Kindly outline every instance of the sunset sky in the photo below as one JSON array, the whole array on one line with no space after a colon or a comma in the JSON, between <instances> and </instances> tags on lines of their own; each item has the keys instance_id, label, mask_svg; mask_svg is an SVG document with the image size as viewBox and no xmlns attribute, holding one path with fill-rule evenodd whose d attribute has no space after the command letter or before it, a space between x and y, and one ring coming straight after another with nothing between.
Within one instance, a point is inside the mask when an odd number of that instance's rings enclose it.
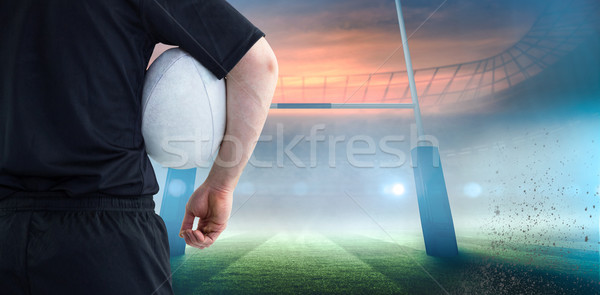
<instances>
[{"instance_id":1,"label":"sunset sky","mask_svg":"<svg viewBox=\"0 0 600 295\"><path fill-rule=\"evenodd\" d=\"M404 65L394 0L308 0L300 1L280 0L228 1L266 33L267 37L278 58L281 76L311 76L361 74L403 70ZM509 0L500 1L482 0L406 0L401 3L409 36L424 22L409 40L414 68L421 68L465 62L488 57L500 52L511 46L528 31L545 6L546 1L532 0L525 1Z\"/></svg>"},{"instance_id":2,"label":"sunset sky","mask_svg":"<svg viewBox=\"0 0 600 295\"><path fill-rule=\"evenodd\" d=\"M278 59L280 75L273 102L330 102L334 103L395 102L406 102L411 99L408 93L408 77L398 71L406 71L400 36L395 2L391 0L312 0L300 1L278 0L259 0L253 1L232 0L228 1L265 33ZM440 96L436 96L449 86L448 82L456 73L456 68L450 67L435 73L435 83L431 84L434 71L418 71L422 69L440 67L487 59L503 52L512 47L527 34L546 8L556 1L528 0L403 0L402 5L415 76L417 91L422 104L436 104ZM443 95L447 101L474 97L473 93L483 97L491 93L492 71L488 69L485 77L477 78L481 83L470 83L470 71L476 71L476 63L461 68L461 78L451 83L454 96ZM501 81L506 73L499 69L493 89L500 91L509 86L508 79ZM523 80L523 76L511 75L510 82L516 84ZM504 70L513 73L510 68L518 68L515 63L509 63ZM466 89L475 85L484 85L469 94ZM154 58L164 50L165 46L158 46ZM564 10L553 5L553 9ZM505 55L503 60L511 59Z\"/></svg>"},{"instance_id":3,"label":"sunset sky","mask_svg":"<svg viewBox=\"0 0 600 295\"><path fill-rule=\"evenodd\" d=\"M249 19L265 33L278 58L281 76L312 76L364 74L404 70L404 61L394 0L307 0L301 1L279 0L228 0L231 4ZM407 29L414 69L461 63L489 57L510 47L526 33L543 10L548 1L534 0L447 0L403 0L402 5ZM166 48L158 46L153 59Z\"/></svg>"}]
</instances>

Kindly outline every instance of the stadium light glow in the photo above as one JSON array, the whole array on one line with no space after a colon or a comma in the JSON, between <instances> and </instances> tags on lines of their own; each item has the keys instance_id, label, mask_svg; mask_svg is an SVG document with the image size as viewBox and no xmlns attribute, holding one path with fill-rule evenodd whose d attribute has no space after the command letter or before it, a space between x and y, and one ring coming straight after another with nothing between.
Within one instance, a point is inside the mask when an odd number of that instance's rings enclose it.
<instances>
[{"instance_id":1,"label":"stadium light glow","mask_svg":"<svg viewBox=\"0 0 600 295\"><path fill-rule=\"evenodd\" d=\"M400 196L404 194L405 190L405 189L404 185L400 183L397 183L393 185L392 189L392 193L397 196Z\"/></svg>"},{"instance_id":2,"label":"stadium light glow","mask_svg":"<svg viewBox=\"0 0 600 295\"><path fill-rule=\"evenodd\" d=\"M476 198L480 196L482 192L482 188L480 184L473 182L469 182L464 186L463 191L465 195L471 198Z\"/></svg>"},{"instance_id":3,"label":"stadium light glow","mask_svg":"<svg viewBox=\"0 0 600 295\"><path fill-rule=\"evenodd\" d=\"M168 193L174 197L179 197L185 193L186 189L186 184L181 180L179 179L175 179L170 182L168 189Z\"/></svg>"}]
</instances>

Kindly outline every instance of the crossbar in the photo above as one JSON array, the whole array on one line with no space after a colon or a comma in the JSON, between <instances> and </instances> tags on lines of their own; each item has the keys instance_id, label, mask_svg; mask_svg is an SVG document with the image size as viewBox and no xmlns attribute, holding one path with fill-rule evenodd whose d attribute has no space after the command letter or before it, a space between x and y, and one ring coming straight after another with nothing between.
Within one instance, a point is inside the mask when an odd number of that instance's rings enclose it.
<instances>
[{"instance_id":1,"label":"crossbar","mask_svg":"<svg viewBox=\"0 0 600 295\"><path fill-rule=\"evenodd\" d=\"M414 104L410 103L272 103L270 107L272 109L414 109Z\"/></svg>"}]
</instances>

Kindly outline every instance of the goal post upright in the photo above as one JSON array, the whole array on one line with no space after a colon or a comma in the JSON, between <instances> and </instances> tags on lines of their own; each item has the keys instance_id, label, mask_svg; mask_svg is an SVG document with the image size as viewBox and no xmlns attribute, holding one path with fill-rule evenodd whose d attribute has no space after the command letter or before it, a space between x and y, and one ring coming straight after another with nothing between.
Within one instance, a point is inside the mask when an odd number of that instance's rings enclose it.
<instances>
[{"instance_id":1,"label":"goal post upright","mask_svg":"<svg viewBox=\"0 0 600 295\"><path fill-rule=\"evenodd\" d=\"M406 34L406 30L402 12L400 0L395 0L398 20L401 36L402 45L406 66L407 74L409 82L409 86L410 90L417 130L417 134L419 137L424 135L421 113L418 98L416 86L410 53Z\"/></svg>"},{"instance_id":2,"label":"goal post upright","mask_svg":"<svg viewBox=\"0 0 600 295\"><path fill-rule=\"evenodd\" d=\"M416 146L411 151L411 155L422 230L427 254L432 256L449 257L458 255L458 251L453 221L444 177L439 154L438 146L419 146L421 140L417 140ZM400 0L395 0L398 20L411 96L417 130L418 138L425 135L423 127L416 86L404 20Z\"/></svg>"},{"instance_id":3,"label":"goal post upright","mask_svg":"<svg viewBox=\"0 0 600 295\"><path fill-rule=\"evenodd\" d=\"M448 196L439 153L439 148L433 144L426 145L425 135L414 74L400 0L395 0L400 31L412 103L271 103L271 109L413 109L418 139L415 147L411 149L412 166L414 175L416 192L418 200L422 231L427 254L432 256L447 257L456 256L458 252L454 226Z\"/></svg>"}]
</instances>

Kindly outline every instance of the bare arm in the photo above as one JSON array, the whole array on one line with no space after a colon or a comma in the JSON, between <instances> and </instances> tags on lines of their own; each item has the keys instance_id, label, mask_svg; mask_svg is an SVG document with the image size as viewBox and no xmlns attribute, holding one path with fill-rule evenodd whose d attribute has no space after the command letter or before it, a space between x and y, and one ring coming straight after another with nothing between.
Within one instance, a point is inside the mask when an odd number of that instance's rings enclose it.
<instances>
[{"instance_id":1,"label":"bare arm","mask_svg":"<svg viewBox=\"0 0 600 295\"><path fill-rule=\"evenodd\" d=\"M180 236L185 239L187 244L201 249L210 246L225 228L231 211L233 192L242 173L253 151L264 125L277 81L278 69L276 58L271 48L265 39L261 38L246 54L227 76L227 116L225 136L216 159L205 182L192 194L186 206L186 212L183 220ZM192 229L194 217L199 217L198 229Z\"/></svg>"}]
</instances>

